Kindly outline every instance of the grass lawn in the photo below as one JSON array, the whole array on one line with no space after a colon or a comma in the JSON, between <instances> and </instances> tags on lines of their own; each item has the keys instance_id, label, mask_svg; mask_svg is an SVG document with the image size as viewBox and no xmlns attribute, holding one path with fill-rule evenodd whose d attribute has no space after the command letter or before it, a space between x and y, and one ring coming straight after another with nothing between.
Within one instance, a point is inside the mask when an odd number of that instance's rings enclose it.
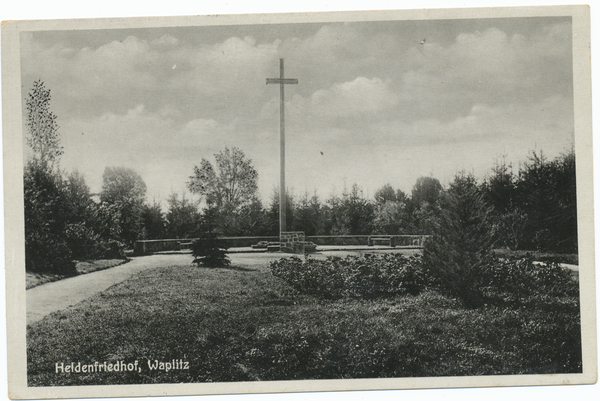
<instances>
[{"instance_id":1,"label":"grass lawn","mask_svg":"<svg viewBox=\"0 0 600 401\"><path fill-rule=\"evenodd\" d=\"M531 297L517 304L487 305L477 309L465 309L459 301L431 292L376 301L352 300L325 301L297 293L272 274L266 264L258 266L240 266L224 269L210 269L187 266L163 267L146 271L70 309L55 313L27 328L28 386L244 381L265 380L316 379L562 373L581 373L581 346L579 322L579 299L575 297ZM66 365L102 365L137 366L134 371L75 373L56 372L56 363Z\"/></svg>"},{"instance_id":2,"label":"grass lawn","mask_svg":"<svg viewBox=\"0 0 600 401\"><path fill-rule=\"evenodd\" d=\"M102 270L120 265L126 263L128 259L106 259L104 260L80 261L76 262L76 269L77 275L90 273L95 271ZM50 282L61 280L71 276L62 274L42 273L37 273L26 271L26 289L28 289Z\"/></svg>"}]
</instances>

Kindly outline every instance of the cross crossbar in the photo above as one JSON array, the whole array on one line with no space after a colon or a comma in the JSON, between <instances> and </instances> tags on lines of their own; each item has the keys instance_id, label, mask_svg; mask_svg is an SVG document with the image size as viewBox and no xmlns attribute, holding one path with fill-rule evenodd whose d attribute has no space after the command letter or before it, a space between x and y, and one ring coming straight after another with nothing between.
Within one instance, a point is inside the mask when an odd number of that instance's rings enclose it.
<instances>
[{"instance_id":1,"label":"cross crossbar","mask_svg":"<svg viewBox=\"0 0 600 401\"><path fill-rule=\"evenodd\" d=\"M298 84L298 79L288 78L266 78L266 84Z\"/></svg>"}]
</instances>

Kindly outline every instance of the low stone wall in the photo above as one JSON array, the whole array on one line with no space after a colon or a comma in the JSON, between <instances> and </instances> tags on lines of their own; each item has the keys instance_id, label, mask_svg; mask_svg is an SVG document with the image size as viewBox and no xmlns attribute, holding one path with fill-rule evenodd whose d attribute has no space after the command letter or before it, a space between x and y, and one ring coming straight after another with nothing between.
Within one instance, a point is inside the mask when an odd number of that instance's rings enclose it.
<instances>
[{"instance_id":1,"label":"low stone wall","mask_svg":"<svg viewBox=\"0 0 600 401\"><path fill-rule=\"evenodd\" d=\"M307 236L306 240L314 243L317 245L367 245L369 235L340 235L336 236L334 235L332 236Z\"/></svg>"},{"instance_id":2,"label":"low stone wall","mask_svg":"<svg viewBox=\"0 0 600 401\"><path fill-rule=\"evenodd\" d=\"M173 251L179 251L190 247L186 245L196 240L194 237L189 239L175 239L145 240L137 241L134 245L134 255L145 255L158 252ZM274 242L279 242L279 236L266 236L264 237L220 237L219 239L227 248L240 247L248 247L261 241Z\"/></svg>"},{"instance_id":3,"label":"low stone wall","mask_svg":"<svg viewBox=\"0 0 600 401\"><path fill-rule=\"evenodd\" d=\"M369 237L378 237L375 235L341 235L339 236L307 236L306 240L314 243L317 245L360 245L369 246ZM426 238L431 237L428 235L384 235L380 236L385 238L394 237L396 246L409 246L422 247Z\"/></svg>"},{"instance_id":4,"label":"low stone wall","mask_svg":"<svg viewBox=\"0 0 600 401\"><path fill-rule=\"evenodd\" d=\"M145 255L158 252L173 251L178 251L189 248L188 244L196 239L173 239L147 240L137 241L134 246L134 255ZM368 246L370 235L341 235L339 236L306 236L305 240L313 243L317 245L336 245L340 246L349 245L361 245ZM249 247L261 241L270 242L280 242L279 236L258 236L256 237L221 237L219 238L227 248ZM395 235L395 246L407 246L422 247L427 235Z\"/></svg>"},{"instance_id":5,"label":"low stone wall","mask_svg":"<svg viewBox=\"0 0 600 401\"><path fill-rule=\"evenodd\" d=\"M136 241L134 245L134 255L144 255L153 253L157 252L172 251L177 251L181 250L181 242L189 242L188 240L172 239L162 239L160 240L148 240Z\"/></svg>"},{"instance_id":6,"label":"low stone wall","mask_svg":"<svg viewBox=\"0 0 600 401\"><path fill-rule=\"evenodd\" d=\"M219 237L219 240L223 242L223 244L230 248L237 247L248 247L262 241L269 242L279 242L279 236L257 236L255 237Z\"/></svg>"}]
</instances>

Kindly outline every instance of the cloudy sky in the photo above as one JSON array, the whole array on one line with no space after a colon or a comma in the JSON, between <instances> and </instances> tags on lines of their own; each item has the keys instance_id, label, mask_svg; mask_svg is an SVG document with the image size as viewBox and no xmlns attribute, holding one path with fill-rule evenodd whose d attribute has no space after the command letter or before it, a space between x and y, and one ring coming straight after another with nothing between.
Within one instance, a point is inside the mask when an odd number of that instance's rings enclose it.
<instances>
[{"instance_id":1,"label":"cloudy sky","mask_svg":"<svg viewBox=\"0 0 600 401\"><path fill-rule=\"evenodd\" d=\"M82 172L93 191L99 191L105 166L129 166L138 172L147 184L149 200L163 201L173 192L183 193L195 165L227 147L238 146L252 161L259 174L259 191L265 204L279 184L279 91L277 85L265 85L265 79L279 76L279 58L285 58L286 77L299 79L299 85L286 85L287 187L297 195L316 192L322 200L356 183L370 196L386 182L409 193L418 176L432 176L447 184L458 170L467 170L482 179L502 154L515 164L525 160L530 150L542 150L550 159L570 148L573 142L573 92L570 18L515 18L497 19L369 22L68 31L25 32L21 34L22 95L24 100L34 81L40 78L52 92L51 108L58 118L64 152L60 167Z\"/></svg>"}]
</instances>

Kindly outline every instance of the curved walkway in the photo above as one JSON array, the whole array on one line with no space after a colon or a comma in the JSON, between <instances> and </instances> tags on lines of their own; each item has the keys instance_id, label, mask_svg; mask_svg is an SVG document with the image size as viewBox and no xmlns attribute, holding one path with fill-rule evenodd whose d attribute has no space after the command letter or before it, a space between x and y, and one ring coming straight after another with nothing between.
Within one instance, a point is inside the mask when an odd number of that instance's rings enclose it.
<instances>
[{"instance_id":1,"label":"curved walkway","mask_svg":"<svg viewBox=\"0 0 600 401\"><path fill-rule=\"evenodd\" d=\"M48 283L26 290L27 325L38 321L53 312L65 309L95 295L143 270L157 267L173 265L190 265L194 258L188 250L183 252L166 253L139 257L135 257L127 263L111 268ZM261 253L234 253L228 254L233 264L249 267L267 266L270 261L291 255L287 254L269 253L259 252ZM329 249L325 249L326 253L316 253L311 257L322 258L329 256L345 256L349 254L362 254L361 250L350 247L344 251ZM414 252L409 249L404 252ZM394 251L388 248L388 252Z\"/></svg>"},{"instance_id":2,"label":"curved walkway","mask_svg":"<svg viewBox=\"0 0 600 401\"><path fill-rule=\"evenodd\" d=\"M163 266L174 265L186 265L191 264L193 257L189 254L178 254L176 255L159 255L136 257L127 263L107 269L44 284L30 289L26 291L27 324L33 323L53 312L65 309L82 301L104 290L113 285L121 282L142 270Z\"/></svg>"},{"instance_id":3,"label":"curved walkway","mask_svg":"<svg viewBox=\"0 0 600 401\"><path fill-rule=\"evenodd\" d=\"M30 289L26 291L27 325L36 322L53 312L65 309L95 295L143 270L164 266L181 265L190 265L194 257L188 252L184 253L158 254L149 256L135 257L128 263L107 269L44 284ZM233 264L249 267L267 266L270 261L284 257L293 256L288 254L266 253L237 253L228 255ZM352 254L363 254L362 250L353 249L345 250L328 250L324 253L319 252L310 256L314 258L322 259L328 256L338 256L342 257ZM408 254L419 252L413 249L399 249L389 250L369 249L372 253L387 252L400 252ZM563 265L575 271L579 271L579 267L572 265Z\"/></svg>"}]
</instances>

